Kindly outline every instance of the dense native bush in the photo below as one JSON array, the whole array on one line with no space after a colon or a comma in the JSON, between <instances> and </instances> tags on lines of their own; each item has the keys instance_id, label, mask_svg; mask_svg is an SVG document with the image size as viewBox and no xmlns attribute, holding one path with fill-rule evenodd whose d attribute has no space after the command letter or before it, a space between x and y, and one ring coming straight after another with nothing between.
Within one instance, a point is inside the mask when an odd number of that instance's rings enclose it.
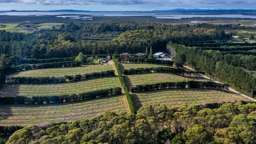
<instances>
[{"instance_id":1,"label":"dense native bush","mask_svg":"<svg viewBox=\"0 0 256 144\"><path fill-rule=\"evenodd\" d=\"M4 144L13 133L18 130L22 128L23 127L15 126L5 126L7 127L3 126L0 126L0 144Z\"/></svg>"},{"instance_id":2,"label":"dense native bush","mask_svg":"<svg viewBox=\"0 0 256 144\"><path fill-rule=\"evenodd\" d=\"M228 85L215 83L213 82L208 82L192 81L189 81L185 82L174 82L160 83L148 85L141 85L133 86L131 89L131 91L135 93L146 92L161 90L172 89L199 89L216 90L227 91Z\"/></svg>"},{"instance_id":3,"label":"dense native bush","mask_svg":"<svg viewBox=\"0 0 256 144\"><path fill-rule=\"evenodd\" d=\"M38 97L40 96L32 97L26 97L22 96L12 97L0 97L0 104L5 105L13 104L30 105L39 105L58 104L64 104L76 102L85 101L101 98L107 97L118 96L122 94L122 92L121 88L110 88L112 89L101 90L84 93L78 94L69 95L55 96L50 96Z\"/></svg>"},{"instance_id":4,"label":"dense native bush","mask_svg":"<svg viewBox=\"0 0 256 144\"><path fill-rule=\"evenodd\" d=\"M248 94L251 94L252 90L256 90L256 78L245 70L240 64L240 66L236 66L229 64L227 59L228 58L224 59L222 54L218 52L210 51L205 51L195 48L191 47L187 47L180 45L171 45L171 47L176 49L177 55L176 54L176 59L181 59L181 57L185 57L184 62L185 63L193 66L196 70L201 71L203 71L212 76L231 85L232 86L237 89Z\"/></svg>"},{"instance_id":5,"label":"dense native bush","mask_svg":"<svg viewBox=\"0 0 256 144\"><path fill-rule=\"evenodd\" d=\"M9 138L7 144L45 143L122 143L127 144L146 143L144 144L155 143L161 144L168 143L181 144L185 143L194 144L224 143L225 144L236 143L253 144L256 140L256 131L255 120L256 103L250 103L244 104L240 103L228 104L213 104L202 106L187 106L176 108L167 108L166 106L146 107L140 109L136 115L107 113L91 120L84 120L73 122L56 124L43 127L39 127L35 126L31 127L27 127L17 131Z\"/></svg>"},{"instance_id":6,"label":"dense native bush","mask_svg":"<svg viewBox=\"0 0 256 144\"><path fill-rule=\"evenodd\" d=\"M227 34L216 26L202 25L176 25L153 23L138 23L134 22L124 23L119 21L118 23L104 23L93 22L93 24L89 22L70 23L64 24L61 28L49 30L39 31L29 34L9 33L0 31L0 36L4 37L0 39L1 46L0 50L0 54L4 54L10 56L15 56L25 58L38 58L43 59L48 58L52 58L75 57L80 51L87 55L90 54L94 55L97 54L110 54L127 52L132 53L145 52L145 48L152 47L152 52L162 51L166 50L166 45L169 41L178 42L210 41L211 40L224 40L230 38L230 34Z\"/></svg>"},{"instance_id":7,"label":"dense native bush","mask_svg":"<svg viewBox=\"0 0 256 144\"><path fill-rule=\"evenodd\" d=\"M11 77L7 78L6 83L9 84L51 84L66 83L82 81L94 79L100 78L111 77L115 76L114 71L104 71L102 72L97 72L84 74L76 75L68 75L61 77L25 77Z\"/></svg>"}]
</instances>

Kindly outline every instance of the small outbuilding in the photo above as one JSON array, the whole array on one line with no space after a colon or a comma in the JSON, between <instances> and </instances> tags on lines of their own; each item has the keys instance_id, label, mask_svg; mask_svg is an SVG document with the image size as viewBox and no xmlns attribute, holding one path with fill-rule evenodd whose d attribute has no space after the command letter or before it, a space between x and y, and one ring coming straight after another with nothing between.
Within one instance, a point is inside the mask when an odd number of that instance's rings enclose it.
<instances>
[{"instance_id":1,"label":"small outbuilding","mask_svg":"<svg viewBox=\"0 0 256 144\"><path fill-rule=\"evenodd\" d=\"M121 53L120 56L120 60L123 61L128 61L129 59L129 53Z\"/></svg>"}]
</instances>

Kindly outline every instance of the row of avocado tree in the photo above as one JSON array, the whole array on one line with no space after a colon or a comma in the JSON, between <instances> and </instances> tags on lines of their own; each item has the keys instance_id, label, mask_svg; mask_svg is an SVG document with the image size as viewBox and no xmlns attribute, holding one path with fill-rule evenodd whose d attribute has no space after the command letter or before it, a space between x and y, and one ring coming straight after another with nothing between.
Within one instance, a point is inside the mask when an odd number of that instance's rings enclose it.
<instances>
[{"instance_id":1,"label":"row of avocado tree","mask_svg":"<svg viewBox=\"0 0 256 144\"><path fill-rule=\"evenodd\" d=\"M15 67L10 69L10 71L11 73L16 72L27 70L40 69L49 68L53 68L68 67L76 67L80 66L80 64L76 62L72 61L65 61L63 62L53 62L47 63L31 64L25 64L19 65Z\"/></svg>"},{"instance_id":2,"label":"row of avocado tree","mask_svg":"<svg viewBox=\"0 0 256 144\"><path fill-rule=\"evenodd\" d=\"M106 71L90 73L75 75L68 75L61 77L10 77L6 79L6 83L9 84L51 84L66 83L82 81L94 79L101 78L110 77L114 77L115 75L114 71L112 70L108 71Z\"/></svg>"},{"instance_id":3,"label":"row of avocado tree","mask_svg":"<svg viewBox=\"0 0 256 144\"><path fill-rule=\"evenodd\" d=\"M236 43L224 42L215 42L217 41L207 42L204 41L200 42L193 42L189 41L191 42L183 42L182 44L186 45L187 46L192 46L207 47L214 47L229 46L238 46L236 47L242 46L240 47L245 46L255 46L256 44L256 43L251 43L243 42L239 43L235 42Z\"/></svg>"},{"instance_id":4,"label":"row of avocado tree","mask_svg":"<svg viewBox=\"0 0 256 144\"><path fill-rule=\"evenodd\" d=\"M124 69L123 68L121 64L122 63L118 63L120 62L114 57L113 59L114 65L116 69L118 77L122 87L128 103L129 109L131 114L135 114L136 112L134 103L131 95L129 91L128 84L128 82L126 80L124 75L123 74Z\"/></svg>"},{"instance_id":5,"label":"row of avocado tree","mask_svg":"<svg viewBox=\"0 0 256 144\"><path fill-rule=\"evenodd\" d=\"M232 48L228 47L198 47L199 49L204 50L213 50L222 52L226 52L239 51L244 52L254 50L256 49L256 46L245 46L243 47L230 47Z\"/></svg>"},{"instance_id":6,"label":"row of avocado tree","mask_svg":"<svg viewBox=\"0 0 256 144\"><path fill-rule=\"evenodd\" d=\"M251 96L251 97L255 97L254 91L256 90L256 79L252 73L248 72L254 70L253 66L255 62L249 57L242 55L236 55L236 57L233 55L226 56L218 51L206 51L199 49L195 47L189 47L182 45L171 44L169 47L175 49L176 55L175 62L180 65L184 65L184 64L192 66L196 70L200 71L204 71L205 73L213 78L229 84L232 87L241 92Z\"/></svg>"},{"instance_id":7,"label":"row of avocado tree","mask_svg":"<svg viewBox=\"0 0 256 144\"><path fill-rule=\"evenodd\" d=\"M57 58L40 59L30 58L24 58L16 57L11 59L12 64L18 65L23 64L35 64L52 63L61 62L72 61L76 58L75 57L71 57Z\"/></svg>"},{"instance_id":8,"label":"row of avocado tree","mask_svg":"<svg viewBox=\"0 0 256 144\"><path fill-rule=\"evenodd\" d=\"M124 74L129 75L145 74L150 73L166 73L178 75L185 77L191 77L196 78L194 77L199 77L204 73L200 72L197 72L189 71L182 69L178 68L166 67L154 67L150 68L140 68L128 69L124 70Z\"/></svg>"},{"instance_id":9,"label":"row of avocado tree","mask_svg":"<svg viewBox=\"0 0 256 144\"><path fill-rule=\"evenodd\" d=\"M122 60L122 63L133 63L144 64L142 63L149 64L158 64L171 66L173 65L173 61L167 61L161 60L151 59L140 57L136 57L132 56L127 59Z\"/></svg>"},{"instance_id":10,"label":"row of avocado tree","mask_svg":"<svg viewBox=\"0 0 256 144\"><path fill-rule=\"evenodd\" d=\"M131 89L132 92L134 93L147 92L160 90L175 89L200 89L215 90L228 91L228 88L229 86L225 84L221 84L213 82L192 81L187 81L189 82L175 82L161 83L146 85L141 85L133 86Z\"/></svg>"},{"instance_id":11,"label":"row of avocado tree","mask_svg":"<svg viewBox=\"0 0 256 144\"><path fill-rule=\"evenodd\" d=\"M102 98L108 97L119 96L123 93L122 92L121 88L113 88L109 89L101 90L89 92L78 94L67 95L53 96L33 96L27 97L23 96L11 97L0 97L0 104L5 105L13 104L30 105L39 105L64 104L72 103L76 102L87 101Z\"/></svg>"}]
</instances>

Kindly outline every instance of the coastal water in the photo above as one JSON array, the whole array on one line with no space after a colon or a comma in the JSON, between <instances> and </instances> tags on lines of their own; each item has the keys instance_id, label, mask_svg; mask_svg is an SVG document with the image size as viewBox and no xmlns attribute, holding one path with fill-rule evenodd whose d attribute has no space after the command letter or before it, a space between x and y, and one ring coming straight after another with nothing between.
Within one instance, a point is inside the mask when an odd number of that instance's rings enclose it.
<instances>
[{"instance_id":1,"label":"coastal water","mask_svg":"<svg viewBox=\"0 0 256 144\"><path fill-rule=\"evenodd\" d=\"M196 18L194 17L201 18L241 18L256 19L256 15L252 15L232 14L214 14L216 15L210 14L174 14L166 13L146 12L85 12L73 11L75 12L70 11L64 12L66 11L62 12L0 12L0 17L1 15L16 16L40 16L49 15L53 16L70 15L81 15L100 16L150 16L155 17L159 19L173 19L192 18Z\"/></svg>"}]
</instances>

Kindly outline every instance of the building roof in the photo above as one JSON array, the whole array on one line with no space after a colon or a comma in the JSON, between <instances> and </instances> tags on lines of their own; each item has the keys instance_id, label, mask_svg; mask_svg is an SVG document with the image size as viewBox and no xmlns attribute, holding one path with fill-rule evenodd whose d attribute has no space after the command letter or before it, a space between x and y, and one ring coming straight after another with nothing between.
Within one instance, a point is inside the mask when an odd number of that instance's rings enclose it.
<instances>
[{"instance_id":1,"label":"building roof","mask_svg":"<svg viewBox=\"0 0 256 144\"><path fill-rule=\"evenodd\" d=\"M159 56L165 54L162 52L158 52L153 55L155 56Z\"/></svg>"},{"instance_id":2,"label":"building roof","mask_svg":"<svg viewBox=\"0 0 256 144\"><path fill-rule=\"evenodd\" d=\"M157 60L164 61L172 61L172 59L170 58L157 58Z\"/></svg>"},{"instance_id":3,"label":"building roof","mask_svg":"<svg viewBox=\"0 0 256 144\"><path fill-rule=\"evenodd\" d=\"M129 55L129 53L122 53L119 55Z\"/></svg>"}]
</instances>

